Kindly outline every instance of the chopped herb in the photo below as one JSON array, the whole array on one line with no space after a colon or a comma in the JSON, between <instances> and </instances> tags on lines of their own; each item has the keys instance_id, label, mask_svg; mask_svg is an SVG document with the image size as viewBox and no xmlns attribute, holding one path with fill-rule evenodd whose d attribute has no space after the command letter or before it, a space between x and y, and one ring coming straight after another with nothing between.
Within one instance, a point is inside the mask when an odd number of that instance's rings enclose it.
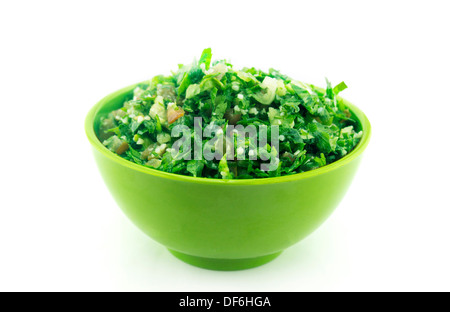
<instances>
[{"instance_id":1,"label":"chopped herb","mask_svg":"<svg viewBox=\"0 0 450 312\"><path fill-rule=\"evenodd\" d=\"M268 178L299 173L325 166L345 156L354 149L362 135L355 118L337 95L348 87L342 82L334 86L327 80L325 89L294 80L273 69L266 72L253 68L234 69L229 62L222 60L212 62L211 49L205 49L199 60L189 65L179 65L179 69L170 76L157 75L147 83L139 84L122 107L102 117L98 137L109 150L132 162L166 172L205 178L234 179ZM256 127L258 131L241 136L237 130L229 131L233 127ZM273 145L272 134L278 134L278 145ZM205 156L208 149L211 155L220 154L212 159ZM216 127L209 137L206 133L210 127ZM204 157L197 159L199 149ZM195 123L202 133L196 132ZM172 135L176 129L179 135Z\"/></svg>"}]
</instances>

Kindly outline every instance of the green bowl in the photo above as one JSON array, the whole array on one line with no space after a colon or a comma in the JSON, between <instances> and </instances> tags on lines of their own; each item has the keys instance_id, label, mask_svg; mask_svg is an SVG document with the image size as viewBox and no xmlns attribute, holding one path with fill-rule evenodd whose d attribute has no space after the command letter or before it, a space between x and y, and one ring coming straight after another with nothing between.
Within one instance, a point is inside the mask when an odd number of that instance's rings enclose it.
<instances>
[{"instance_id":1,"label":"green bowl","mask_svg":"<svg viewBox=\"0 0 450 312\"><path fill-rule=\"evenodd\" d=\"M277 257L282 251L300 241L314 231L327 219L346 193L360 162L362 154L368 144L371 133L371 126L363 112L349 102L342 99L359 122L364 134L355 149L340 160L315 170L298 174L273 178L237 180L227 180L198 178L162 172L130 162L109 151L97 138L100 116L120 107L137 85L133 85L108 95L93 107L86 117L85 128L89 140L93 147L94 156L102 176L114 199L131 221L146 234L169 249L172 254L183 261L199 267L217 270L236 270L252 268L266 263Z\"/></svg>"}]
</instances>

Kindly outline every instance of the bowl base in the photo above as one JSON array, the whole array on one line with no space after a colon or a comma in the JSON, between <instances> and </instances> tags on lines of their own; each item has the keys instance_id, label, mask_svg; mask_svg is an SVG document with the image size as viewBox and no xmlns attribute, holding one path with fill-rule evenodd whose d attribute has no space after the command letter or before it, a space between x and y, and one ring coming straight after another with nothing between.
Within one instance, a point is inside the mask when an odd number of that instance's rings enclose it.
<instances>
[{"instance_id":1,"label":"bowl base","mask_svg":"<svg viewBox=\"0 0 450 312\"><path fill-rule=\"evenodd\" d=\"M220 259L199 257L185 254L169 249L170 253L180 260L191 265L202 268L211 270L226 271L232 271L249 269L257 267L267 263L273 260L279 256L282 252L282 251L269 255L254 258L238 259Z\"/></svg>"}]
</instances>

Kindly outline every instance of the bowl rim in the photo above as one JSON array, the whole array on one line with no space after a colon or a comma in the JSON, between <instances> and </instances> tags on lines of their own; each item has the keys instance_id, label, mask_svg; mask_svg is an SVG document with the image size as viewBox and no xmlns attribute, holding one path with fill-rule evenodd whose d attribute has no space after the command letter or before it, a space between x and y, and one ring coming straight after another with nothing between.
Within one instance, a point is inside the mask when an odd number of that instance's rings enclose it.
<instances>
[{"instance_id":1,"label":"bowl rim","mask_svg":"<svg viewBox=\"0 0 450 312\"><path fill-rule=\"evenodd\" d=\"M95 118L98 114L103 106L111 100L117 97L130 92L137 86L147 82L146 81L137 83L118 90L106 96L102 99L90 109L85 120L85 131L89 141L95 149L106 157L120 165L136 171L156 177L164 178L184 182L219 185L250 185L271 184L289 182L310 178L335 170L351 162L360 156L368 145L371 135L371 126L369 121L365 114L356 106L341 97L339 97L358 119L362 127L363 135L355 148L349 153L340 159L322 167L305 172L277 177L245 179L220 179L195 177L161 171L143 166L124 159L106 148L98 138L95 132L94 125Z\"/></svg>"}]
</instances>

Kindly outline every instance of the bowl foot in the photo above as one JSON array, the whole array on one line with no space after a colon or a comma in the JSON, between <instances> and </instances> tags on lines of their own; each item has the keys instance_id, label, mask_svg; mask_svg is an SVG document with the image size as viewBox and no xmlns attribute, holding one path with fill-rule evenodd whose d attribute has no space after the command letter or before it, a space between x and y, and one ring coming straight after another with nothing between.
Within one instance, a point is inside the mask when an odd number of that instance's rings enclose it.
<instances>
[{"instance_id":1,"label":"bowl foot","mask_svg":"<svg viewBox=\"0 0 450 312\"><path fill-rule=\"evenodd\" d=\"M273 260L280 255L283 251L269 255L254 258L238 259L224 259L206 258L189 255L172 250L169 249L170 253L180 260L191 265L202 268L211 270L226 271L232 271L249 269L257 267L267 263Z\"/></svg>"}]
</instances>

